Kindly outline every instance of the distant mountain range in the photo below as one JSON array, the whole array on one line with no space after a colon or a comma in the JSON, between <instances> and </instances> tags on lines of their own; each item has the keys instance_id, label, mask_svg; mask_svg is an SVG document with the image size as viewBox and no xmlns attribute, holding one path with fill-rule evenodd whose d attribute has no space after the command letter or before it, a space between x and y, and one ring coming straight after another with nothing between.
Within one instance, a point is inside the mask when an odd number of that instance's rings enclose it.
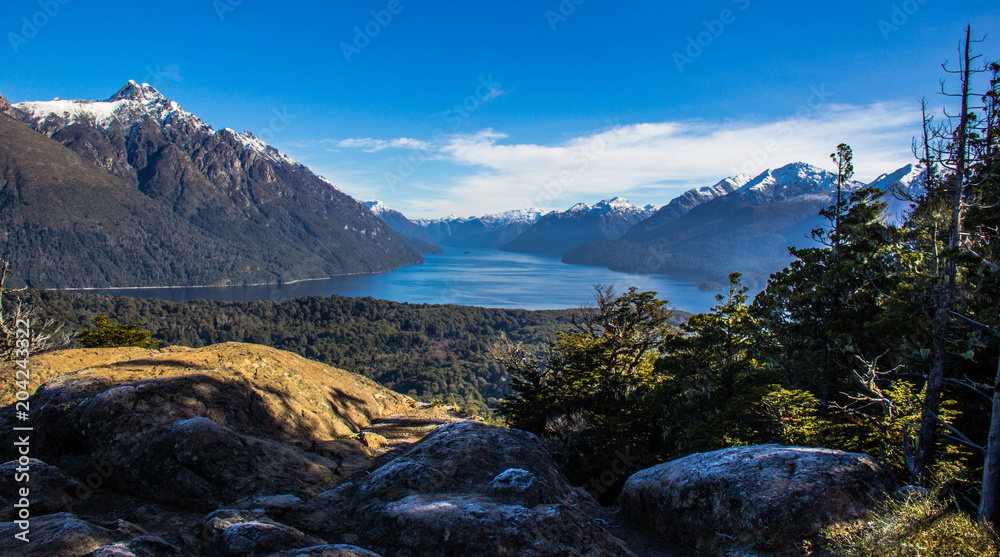
<instances>
[{"instance_id":1,"label":"distant mountain range","mask_svg":"<svg viewBox=\"0 0 1000 557\"><path fill-rule=\"evenodd\" d=\"M744 176L729 178L709 188L690 190L616 239L577 246L565 254L562 260L567 263L600 266L627 272L664 274L699 281L716 281L724 283L727 275L735 271L742 272L751 286L762 287L769 274L787 265L792 259L787 250L788 246L803 247L815 245L809 232L827 223L818 215L821 209L830 205L836 190L836 174L802 163L795 163L773 170L768 170L750 180ZM889 194L893 190L913 191L920 188L921 168L908 165L896 171L882 176L871 184L887 192L885 199L890 203L887 219L898 220L908 205ZM866 184L852 181L849 186L852 191Z\"/></svg>"},{"instance_id":2,"label":"distant mountain range","mask_svg":"<svg viewBox=\"0 0 1000 557\"><path fill-rule=\"evenodd\" d=\"M0 104L0 236L3 240L0 256L12 262L16 278L35 287L109 287L279 282L343 274L380 272L423 260L406 241L365 207L310 170L248 132L212 128L146 84L131 81L105 101L56 100L9 105L5 98Z\"/></svg>"},{"instance_id":3,"label":"distant mountain range","mask_svg":"<svg viewBox=\"0 0 1000 557\"><path fill-rule=\"evenodd\" d=\"M517 237L525 231L542 216L542 212L536 209L523 209L476 217L465 218L452 216L440 219L420 219L415 222L426 229L436 241L445 246L498 249Z\"/></svg>"},{"instance_id":4,"label":"distant mountain range","mask_svg":"<svg viewBox=\"0 0 1000 557\"><path fill-rule=\"evenodd\" d=\"M618 238L633 226L653 214L655 210L654 206L638 207L632 205L624 198L617 197L596 203L593 207L581 202L563 212L552 212L540 217L537 221L515 238L501 246L500 250L559 257L575 247L586 243Z\"/></svg>"},{"instance_id":5,"label":"distant mountain range","mask_svg":"<svg viewBox=\"0 0 1000 557\"><path fill-rule=\"evenodd\" d=\"M788 247L815 246L811 231L828 224L818 213L832 203L836 188L836 174L799 162L767 170L756 176L739 175L723 179L714 185L691 189L659 208L634 206L619 196L590 206L581 202L562 212L514 211L481 217L410 220L374 201L368 204L405 237L423 237L421 229L442 245L490 248L562 258L565 263L607 267L613 270L646 274L662 274L698 282L726 284L728 274L735 271L743 273L745 283L756 289L763 286L768 276L791 262ZM924 170L921 165L907 165L866 184L852 180L847 186L848 192L867 185L885 191L886 220L895 224L904 221L912 204L906 198L922 193Z\"/></svg>"},{"instance_id":6,"label":"distant mountain range","mask_svg":"<svg viewBox=\"0 0 1000 557\"><path fill-rule=\"evenodd\" d=\"M366 207L393 230L402 236L412 248L422 254L434 254L443 252L442 248L425 228L407 218L400 212L390 208L378 200L364 201Z\"/></svg>"}]
</instances>

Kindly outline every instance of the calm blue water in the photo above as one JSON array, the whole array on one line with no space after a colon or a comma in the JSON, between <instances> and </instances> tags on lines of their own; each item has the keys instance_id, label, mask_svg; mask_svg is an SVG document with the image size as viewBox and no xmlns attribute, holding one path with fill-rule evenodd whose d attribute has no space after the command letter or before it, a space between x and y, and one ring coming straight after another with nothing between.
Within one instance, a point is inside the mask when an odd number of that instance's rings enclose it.
<instances>
[{"instance_id":1,"label":"calm blue water","mask_svg":"<svg viewBox=\"0 0 1000 557\"><path fill-rule=\"evenodd\" d=\"M715 305L714 293L699 291L696 283L674 280L659 276L625 274L601 268L563 264L559 259L485 249L463 248L445 248L445 254L425 255L426 263L408 266L382 274L336 277L285 285L182 288L104 289L95 292L180 301L199 299L215 299L232 301L279 300L302 296L334 294L355 297L368 296L400 302L467 305L500 308L541 309L575 308L593 304L593 284L612 284L619 293L634 285L641 291L652 290L671 301L673 308L699 313Z\"/></svg>"}]
</instances>

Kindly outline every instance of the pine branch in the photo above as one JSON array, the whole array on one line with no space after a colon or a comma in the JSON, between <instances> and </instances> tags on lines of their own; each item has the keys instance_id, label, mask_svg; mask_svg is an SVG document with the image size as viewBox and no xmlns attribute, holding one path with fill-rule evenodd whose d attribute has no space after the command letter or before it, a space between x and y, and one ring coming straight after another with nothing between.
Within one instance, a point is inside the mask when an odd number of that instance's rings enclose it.
<instances>
[{"instance_id":1,"label":"pine branch","mask_svg":"<svg viewBox=\"0 0 1000 557\"><path fill-rule=\"evenodd\" d=\"M931 416L936 420L938 424L945 428L952 435L943 434L939 434L940 436L967 447L976 451L982 454L985 454L986 449L972 441L960 431L946 422L935 413L931 412Z\"/></svg>"},{"instance_id":2,"label":"pine branch","mask_svg":"<svg viewBox=\"0 0 1000 557\"><path fill-rule=\"evenodd\" d=\"M984 331L1000 338L1000 331L973 319L961 313L948 308L948 313L965 321Z\"/></svg>"}]
</instances>

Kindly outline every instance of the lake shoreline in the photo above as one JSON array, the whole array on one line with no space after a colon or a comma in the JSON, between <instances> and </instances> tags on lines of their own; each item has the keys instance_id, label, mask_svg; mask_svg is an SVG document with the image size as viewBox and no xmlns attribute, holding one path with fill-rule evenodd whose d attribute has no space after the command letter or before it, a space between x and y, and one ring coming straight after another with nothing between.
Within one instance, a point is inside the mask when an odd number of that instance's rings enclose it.
<instances>
[{"instance_id":1,"label":"lake shoreline","mask_svg":"<svg viewBox=\"0 0 1000 557\"><path fill-rule=\"evenodd\" d=\"M446 305L529 310L574 309L593 305L594 284L612 285L618 293L634 286L641 291L655 291L675 309L693 313L703 312L715 305L714 294L698 291L698 283L661 276L633 274L597 267L566 264L557 258L480 248L445 247L445 253L426 255L424 263L403 266L390 271L375 273L356 273L283 282L240 285L96 288L65 288L48 290L159 299L180 302L202 299L229 301L281 301L293 298L336 295L353 298L368 297L402 303Z\"/></svg>"},{"instance_id":2,"label":"lake shoreline","mask_svg":"<svg viewBox=\"0 0 1000 557\"><path fill-rule=\"evenodd\" d=\"M49 288L35 288L41 290L75 292L83 292L107 290L179 289L220 288L235 288L271 286L287 286L306 282L327 280L344 277L377 275L391 272L413 265L419 265L424 263L415 263L384 271L365 273L349 273L312 278L299 279L281 282L266 282L243 284L190 285L160 286L127 286L93 287Z\"/></svg>"}]
</instances>

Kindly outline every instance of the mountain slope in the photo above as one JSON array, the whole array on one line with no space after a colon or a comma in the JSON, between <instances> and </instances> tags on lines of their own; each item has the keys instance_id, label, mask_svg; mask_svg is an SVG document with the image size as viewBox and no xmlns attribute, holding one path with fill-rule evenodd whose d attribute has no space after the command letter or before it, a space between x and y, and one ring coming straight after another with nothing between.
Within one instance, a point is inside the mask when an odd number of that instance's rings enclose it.
<instances>
[{"instance_id":1,"label":"mountain slope","mask_svg":"<svg viewBox=\"0 0 1000 557\"><path fill-rule=\"evenodd\" d=\"M653 213L652 206L641 208L632 205L624 198L617 197L609 200L604 200L591 207L583 203L575 205L566 211L551 213L542 217L529 228L513 240L504 245L499 249L506 251L553 256L561 256L572 248L586 243L617 238L639 222Z\"/></svg>"},{"instance_id":2,"label":"mountain slope","mask_svg":"<svg viewBox=\"0 0 1000 557\"><path fill-rule=\"evenodd\" d=\"M390 208L376 199L364 202L366 207L393 230L402 236L412 248L422 254L434 254L444 252L426 229L410 220L400 212Z\"/></svg>"},{"instance_id":3,"label":"mountain slope","mask_svg":"<svg viewBox=\"0 0 1000 557\"><path fill-rule=\"evenodd\" d=\"M19 103L13 107L23 123L80 155L83 159L102 168L173 214L173 227L185 223L217 243L235 246L249 257L247 263L213 274L212 283L274 282L352 273L380 272L423 260L401 237L359 203L284 154L250 134L226 129L216 131L148 85L130 82L106 101L59 101ZM158 285L147 277L114 272L116 279L86 280L72 286L123 286ZM160 285L190 285L205 281L180 268L173 275L158 279ZM198 260L203 265L213 265L215 253L207 250ZM36 286L52 286L41 273L32 284ZM150 235L164 234L165 230L146 228Z\"/></svg>"},{"instance_id":4,"label":"mountain slope","mask_svg":"<svg viewBox=\"0 0 1000 557\"><path fill-rule=\"evenodd\" d=\"M54 287L89 286L119 284L166 284L182 275L194 282L220 282L229 277L252 276L264 273L249 249L213 237L175 216L169 209L147 197L108 172L91 164L72 151L0 113L0 256L11 263L16 282Z\"/></svg>"},{"instance_id":5,"label":"mountain slope","mask_svg":"<svg viewBox=\"0 0 1000 557\"><path fill-rule=\"evenodd\" d=\"M786 247L813 245L809 232L823 223L817 213L831 203L831 192L835 191L836 175L803 163L795 163L773 170L768 170L728 193L698 204L674 219L659 218L653 223L643 223L634 227L617 240L584 245L570 251L563 257L563 262L587 265L606 266L614 270L644 273L662 273L695 280L710 280L724 282L727 275L735 270L744 273L748 284L760 286L769 274L787 264L791 259ZM744 180L731 178L733 186ZM851 183L852 188L861 187L861 183Z\"/></svg>"}]
</instances>

